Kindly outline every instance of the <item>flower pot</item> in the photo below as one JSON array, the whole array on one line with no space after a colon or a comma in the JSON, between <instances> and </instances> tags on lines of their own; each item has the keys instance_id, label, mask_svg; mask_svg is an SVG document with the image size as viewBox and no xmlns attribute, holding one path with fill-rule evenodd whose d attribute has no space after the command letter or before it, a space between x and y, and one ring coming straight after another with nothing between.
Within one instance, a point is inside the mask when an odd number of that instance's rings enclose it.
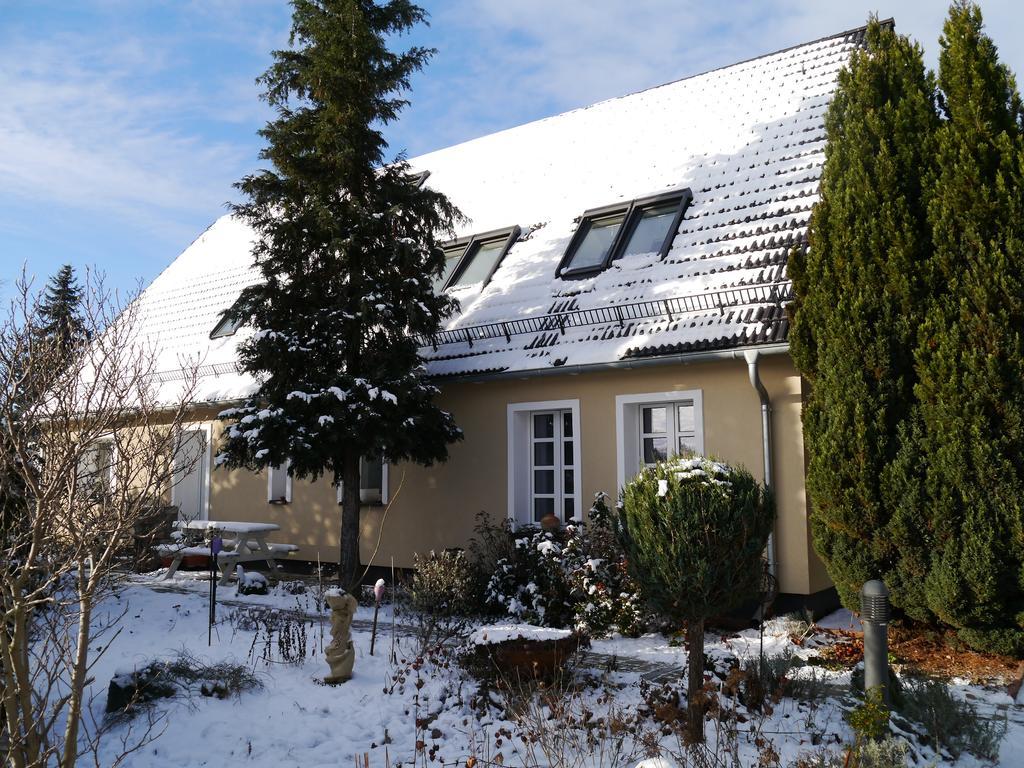
<instances>
[{"instance_id":1,"label":"flower pot","mask_svg":"<svg viewBox=\"0 0 1024 768\"><path fill-rule=\"evenodd\" d=\"M210 565L210 559L208 555L185 555L182 560L181 566L187 569L208 569Z\"/></svg>"},{"instance_id":2,"label":"flower pot","mask_svg":"<svg viewBox=\"0 0 1024 768\"><path fill-rule=\"evenodd\" d=\"M542 530L550 532L557 531L561 526L561 522L557 516L550 512L541 519L540 524Z\"/></svg>"}]
</instances>

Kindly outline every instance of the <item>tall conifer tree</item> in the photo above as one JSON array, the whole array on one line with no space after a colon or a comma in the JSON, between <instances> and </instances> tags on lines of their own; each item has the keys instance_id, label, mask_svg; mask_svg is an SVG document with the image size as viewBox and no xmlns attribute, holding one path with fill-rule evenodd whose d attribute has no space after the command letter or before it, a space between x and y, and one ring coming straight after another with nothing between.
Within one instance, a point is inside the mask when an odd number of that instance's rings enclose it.
<instances>
[{"instance_id":1,"label":"tall conifer tree","mask_svg":"<svg viewBox=\"0 0 1024 768\"><path fill-rule=\"evenodd\" d=\"M937 118L932 99L933 84L924 67L921 48L874 18L867 27L865 49L854 52L842 74L825 119L828 138L819 201L811 217L808 249L792 254L789 267L797 297L792 306L791 349L798 368L810 383L803 419L808 458L807 487L811 499L814 543L845 605L858 608L858 591L865 580L884 576L894 587L895 599L912 612L922 601L919 583L926 567L917 546L920 509L915 509L914 440L905 419L913 410L914 367L913 350L922 316L922 268L931 250L921 173L930 161ZM917 572L917 582L904 574Z\"/></svg>"},{"instance_id":2,"label":"tall conifer tree","mask_svg":"<svg viewBox=\"0 0 1024 768\"><path fill-rule=\"evenodd\" d=\"M938 79L944 120L937 136L937 166L928 210L936 249L929 272L932 298L918 353L921 380L918 389L924 421L928 495L934 533L933 561L926 584L928 607L944 622L963 629L962 637L974 646L1024 654L1024 284L1024 151L1021 101L1010 72L999 61L994 43L984 34L980 9L971 2L955 2L942 32Z\"/></svg>"},{"instance_id":3,"label":"tall conifer tree","mask_svg":"<svg viewBox=\"0 0 1024 768\"><path fill-rule=\"evenodd\" d=\"M246 177L237 185L247 199L233 210L259 234L253 253L263 281L245 290L232 313L259 330L240 349L241 365L260 382L257 391L240 407L221 414L230 423L219 462L254 469L290 463L288 472L306 479L326 474L343 486L339 580L350 587L359 577L359 457L427 463L446 459L448 444L461 436L451 417L431 401L437 390L427 382L414 334L433 334L454 305L430 286L445 264L440 242L450 237L459 214L442 194L417 185L402 157L389 157L381 128L399 116L411 76L423 67L434 51L418 47L395 53L386 43L425 20L424 11L406 0L294 0L290 49L273 52L274 63L261 78L265 98L277 115L260 133L268 143L261 156L274 167Z\"/></svg>"},{"instance_id":4,"label":"tall conifer tree","mask_svg":"<svg viewBox=\"0 0 1024 768\"><path fill-rule=\"evenodd\" d=\"M68 354L87 340L81 313L82 291L71 265L63 265L47 284L41 301L39 314L40 326L38 330L40 337L57 345L62 354Z\"/></svg>"}]
</instances>

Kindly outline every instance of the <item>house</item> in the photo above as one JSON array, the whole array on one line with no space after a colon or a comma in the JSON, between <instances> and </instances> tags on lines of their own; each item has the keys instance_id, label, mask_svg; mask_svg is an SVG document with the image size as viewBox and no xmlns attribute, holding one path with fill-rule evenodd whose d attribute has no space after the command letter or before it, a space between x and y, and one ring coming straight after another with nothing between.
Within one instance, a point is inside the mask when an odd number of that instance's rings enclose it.
<instances>
[{"instance_id":1,"label":"house","mask_svg":"<svg viewBox=\"0 0 1024 768\"><path fill-rule=\"evenodd\" d=\"M824 608L834 599L829 578L811 546L800 411L805 387L788 353L786 305L792 294L785 267L789 250L806 242L808 220L818 195L825 145L824 116L841 67L864 38L861 28L463 143L410 160L427 184L445 192L470 218L448 250L446 277L437 287L459 298L462 309L436 338L421 339L428 370L440 388L439 401L466 433L443 466L364 466L361 557L369 562L391 499L374 565L410 566L414 553L466 544L479 511L529 524L550 513L564 519L584 514L597 491L613 492L644 465L684 447L713 454L768 478L777 498L778 518L769 552L785 605ZM258 277L250 262L252 231L228 215L212 225L149 286L138 300L143 333L159 352L156 380L171 396L181 377L181 359L200 359L199 402L181 454L199 459L177 477L172 499L188 517L278 522L285 540L299 544L298 560L337 561L340 513L334 486L293 480L280 468L261 475L213 468L211 446L219 439L218 411L252 391L253 382L237 370L235 348L250 331L221 319L243 288Z\"/></svg>"}]
</instances>

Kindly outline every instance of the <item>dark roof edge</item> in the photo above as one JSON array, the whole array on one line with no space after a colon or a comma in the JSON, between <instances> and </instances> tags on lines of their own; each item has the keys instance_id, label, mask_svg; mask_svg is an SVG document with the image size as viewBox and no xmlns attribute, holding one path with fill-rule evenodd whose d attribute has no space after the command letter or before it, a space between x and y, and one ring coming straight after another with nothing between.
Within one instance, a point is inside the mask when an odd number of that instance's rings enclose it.
<instances>
[{"instance_id":1,"label":"dark roof edge","mask_svg":"<svg viewBox=\"0 0 1024 768\"><path fill-rule=\"evenodd\" d=\"M801 42L787 47L702 71L615 97L610 98L578 109L583 110L599 104L633 96L670 85L749 63L829 40L850 36L866 32L868 24L864 24L844 31L827 35L813 40ZM894 16L880 21L880 24L895 27Z\"/></svg>"},{"instance_id":2,"label":"dark roof edge","mask_svg":"<svg viewBox=\"0 0 1024 768\"><path fill-rule=\"evenodd\" d=\"M516 378L521 379L557 375L575 375L602 371L632 369L675 364L681 365L718 360L743 360L746 352L755 351L764 355L775 355L786 354L790 351L788 342L771 344L749 345L727 349L664 355L620 360L603 363L595 363L520 370L506 370L477 373L436 376L427 376L430 380L439 386L449 383L467 383Z\"/></svg>"}]
</instances>

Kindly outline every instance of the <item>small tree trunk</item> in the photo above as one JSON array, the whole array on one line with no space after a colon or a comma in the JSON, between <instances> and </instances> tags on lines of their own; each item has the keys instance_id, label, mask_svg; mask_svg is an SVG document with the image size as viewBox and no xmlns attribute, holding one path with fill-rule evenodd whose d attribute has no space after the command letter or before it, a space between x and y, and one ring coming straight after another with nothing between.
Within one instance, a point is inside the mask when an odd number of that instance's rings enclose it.
<instances>
[{"instance_id":1,"label":"small tree trunk","mask_svg":"<svg viewBox=\"0 0 1024 768\"><path fill-rule=\"evenodd\" d=\"M342 474L343 486L340 543L339 576L339 586L349 592L355 590L359 576L360 558L359 553L360 497L359 455L347 455L343 461Z\"/></svg>"},{"instance_id":2,"label":"small tree trunk","mask_svg":"<svg viewBox=\"0 0 1024 768\"><path fill-rule=\"evenodd\" d=\"M91 632L91 619L93 595L79 586L79 616L75 656L72 670L64 738L64 745L60 768L72 768L76 765L78 753L78 738L82 713L82 706L88 672L88 649ZM84 580L81 575L85 569L84 558L79 564L79 579Z\"/></svg>"},{"instance_id":3,"label":"small tree trunk","mask_svg":"<svg viewBox=\"0 0 1024 768\"><path fill-rule=\"evenodd\" d=\"M687 741L692 744L702 743L704 739L704 713L705 705L703 692L704 680L704 619L693 619L688 622L686 636L688 659L687 694Z\"/></svg>"}]
</instances>

